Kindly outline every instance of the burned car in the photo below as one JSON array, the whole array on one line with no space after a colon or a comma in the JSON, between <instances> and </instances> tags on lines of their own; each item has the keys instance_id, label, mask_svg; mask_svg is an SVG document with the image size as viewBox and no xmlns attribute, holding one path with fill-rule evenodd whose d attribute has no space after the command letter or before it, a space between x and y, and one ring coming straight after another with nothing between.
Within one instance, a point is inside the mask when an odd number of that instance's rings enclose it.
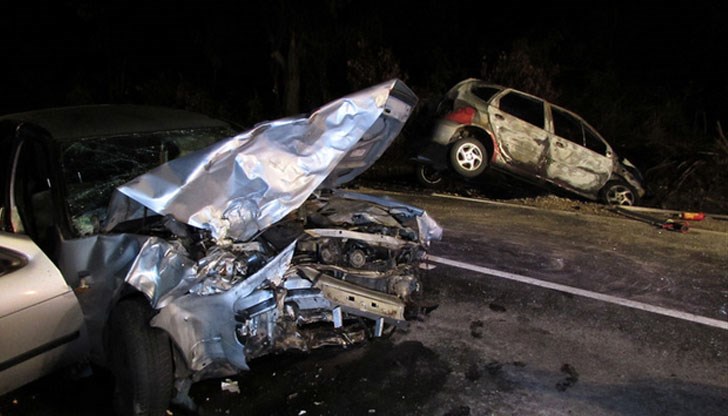
<instances>
[{"instance_id":1,"label":"burned car","mask_svg":"<svg viewBox=\"0 0 728 416\"><path fill-rule=\"evenodd\" d=\"M443 172L452 171L465 178L474 178L491 169L540 185L555 186L591 200L598 200L611 205L635 205L646 193L641 174L627 159L620 158L598 132L577 114L536 97L514 89L488 83L472 78L460 82L448 91L438 110L439 115L430 144L416 157L418 180L427 185L441 184Z\"/></svg>"},{"instance_id":2,"label":"burned car","mask_svg":"<svg viewBox=\"0 0 728 416\"><path fill-rule=\"evenodd\" d=\"M397 137L418 99L402 81L392 80L334 101L305 116L266 122L240 134L228 123L180 110L129 106L97 106L53 109L0 117L0 135L5 145L0 241L0 330L0 393L4 393L71 362L91 363L109 367L115 378L115 410L122 414L164 415L170 400L190 406L189 387L198 380L232 375L248 369L248 361L267 354L354 344L407 325L407 319L417 315L425 250L442 230L423 210L396 201L336 189L368 168Z\"/></svg>"}]
</instances>

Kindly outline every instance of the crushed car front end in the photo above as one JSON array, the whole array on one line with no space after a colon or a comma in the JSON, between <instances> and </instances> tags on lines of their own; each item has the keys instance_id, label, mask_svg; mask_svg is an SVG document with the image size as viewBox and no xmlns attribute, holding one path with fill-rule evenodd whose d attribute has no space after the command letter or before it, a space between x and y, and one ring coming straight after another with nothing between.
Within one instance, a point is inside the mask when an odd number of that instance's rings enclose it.
<instances>
[{"instance_id":1,"label":"crushed car front end","mask_svg":"<svg viewBox=\"0 0 728 416\"><path fill-rule=\"evenodd\" d=\"M358 175L376 161L401 130L417 101L415 94L396 79L334 101L305 117L285 119L257 125L254 129L187 156L172 160L118 188L109 209L105 228L109 233L142 222L151 235L143 244L125 278L127 285L144 294L156 311L150 325L165 331L176 345L178 386L206 378L226 376L248 369L248 359L292 349L306 351L323 346L353 344L405 325L408 317L418 313L421 265L429 243L441 237L441 228L422 210L393 200L340 191L335 188Z\"/></svg>"}]
</instances>

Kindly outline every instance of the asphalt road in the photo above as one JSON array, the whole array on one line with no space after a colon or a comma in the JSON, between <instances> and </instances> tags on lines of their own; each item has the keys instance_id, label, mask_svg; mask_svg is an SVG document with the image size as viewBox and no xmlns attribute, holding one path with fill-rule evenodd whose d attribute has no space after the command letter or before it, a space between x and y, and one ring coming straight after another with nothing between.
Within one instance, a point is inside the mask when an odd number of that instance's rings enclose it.
<instances>
[{"instance_id":1,"label":"asphalt road","mask_svg":"<svg viewBox=\"0 0 728 416\"><path fill-rule=\"evenodd\" d=\"M425 208L444 228L443 240L432 245L431 255L459 262L457 267L437 263L424 279L426 295L438 307L407 330L347 351L327 350L305 355L286 355L264 358L250 364L252 371L229 381L240 389L240 393L222 390L222 379L197 383L192 390L201 415L620 415L725 415L728 408L728 331L719 326L728 324L728 234L697 230L683 234L664 231L632 220L399 193L396 198ZM0 415L106 414L109 401L109 380L102 374L72 382L60 373L0 398ZM482 273L485 268L575 289L571 292L544 288ZM598 299L601 295L687 316L686 320ZM595 294L597 298L579 295L582 291Z\"/></svg>"}]
</instances>

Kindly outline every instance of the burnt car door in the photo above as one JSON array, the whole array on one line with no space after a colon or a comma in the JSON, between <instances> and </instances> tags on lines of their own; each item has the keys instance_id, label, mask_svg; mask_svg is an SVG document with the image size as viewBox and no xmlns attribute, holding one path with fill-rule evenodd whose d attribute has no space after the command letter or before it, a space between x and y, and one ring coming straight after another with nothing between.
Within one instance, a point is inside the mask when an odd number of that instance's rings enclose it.
<instances>
[{"instance_id":1,"label":"burnt car door","mask_svg":"<svg viewBox=\"0 0 728 416\"><path fill-rule=\"evenodd\" d=\"M15 129L12 123L0 122L0 142L7 151L0 157L2 204L0 210L0 335L0 395L44 375L76 358L83 344L83 316L76 297L59 270L33 239L47 232L50 204L50 181L47 174L43 148L39 143L29 140L15 140Z\"/></svg>"},{"instance_id":2,"label":"burnt car door","mask_svg":"<svg viewBox=\"0 0 728 416\"><path fill-rule=\"evenodd\" d=\"M580 193L595 196L608 180L613 169L612 152L610 148L591 127L578 117L567 111L551 105L553 128L549 143L547 163L545 167L545 174L547 178L557 184Z\"/></svg>"},{"instance_id":3,"label":"burnt car door","mask_svg":"<svg viewBox=\"0 0 728 416\"><path fill-rule=\"evenodd\" d=\"M545 129L544 103L542 100L513 91L509 91L495 99L489 109L489 118L503 163L509 165L512 169L538 175L541 173L541 163L549 136Z\"/></svg>"}]
</instances>

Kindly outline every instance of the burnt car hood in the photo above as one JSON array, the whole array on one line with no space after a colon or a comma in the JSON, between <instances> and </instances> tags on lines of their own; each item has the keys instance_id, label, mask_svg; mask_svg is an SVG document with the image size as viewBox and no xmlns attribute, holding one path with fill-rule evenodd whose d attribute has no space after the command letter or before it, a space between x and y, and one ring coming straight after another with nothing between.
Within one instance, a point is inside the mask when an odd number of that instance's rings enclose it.
<instances>
[{"instance_id":1,"label":"burnt car hood","mask_svg":"<svg viewBox=\"0 0 728 416\"><path fill-rule=\"evenodd\" d=\"M247 241L303 204L310 195L319 188L332 188L352 180L375 162L398 135L417 102L417 96L401 81L395 79L349 95L325 105L307 116L288 118L259 124L250 130L206 148L171 161L117 188L111 202L104 228L109 231L122 222L144 217L149 210L161 215L172 215L175 220L210 231L213 238Z\"/></svg>"}]
</instances>

